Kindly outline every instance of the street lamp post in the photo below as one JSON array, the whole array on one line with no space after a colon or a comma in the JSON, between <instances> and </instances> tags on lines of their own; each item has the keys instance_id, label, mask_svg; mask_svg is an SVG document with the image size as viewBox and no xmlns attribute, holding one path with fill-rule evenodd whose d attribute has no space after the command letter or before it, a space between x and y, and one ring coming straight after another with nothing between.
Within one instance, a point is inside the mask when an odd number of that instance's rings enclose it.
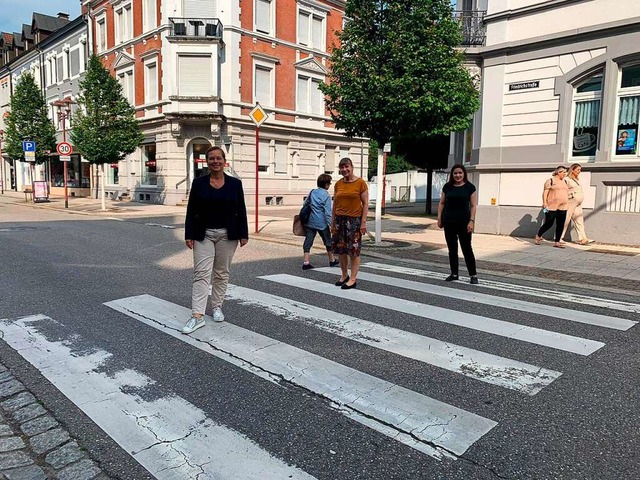
<instances>
[{"instance_id":1,"label":"street lamp post","mask_svg":"<svg viewBox=\"0 0 640 480\"><path fill-rule=\"evenodd\" d=\"M4 130L0 130L0 186L1 194L4 195L4 183L5 179L4 166L4 160L2 156L2 144L4 137Z\"/></svg>"},{"instance_id":2,"label":"street lamp post","mask_svg":"<svg viewBox=\"0 0 640 480\"><path fill-rule=\"evenodd\" d=\"M58 123L62 122L63 142L66 142L66 120L71 118L71 105L75 103L71 98L67 97L64 99L55 101L50 104L57 108ZM66 209L68 207L68 183L67 179L68 173L67 161L63 162L64 201Z\"/></svg>"}]
</instances>

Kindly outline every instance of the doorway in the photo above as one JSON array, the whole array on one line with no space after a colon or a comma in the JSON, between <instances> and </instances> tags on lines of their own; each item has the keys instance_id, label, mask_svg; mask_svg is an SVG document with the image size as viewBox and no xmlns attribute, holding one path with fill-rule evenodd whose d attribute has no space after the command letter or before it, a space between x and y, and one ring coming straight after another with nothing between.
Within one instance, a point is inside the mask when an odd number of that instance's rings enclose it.
<instances>
[{"instance_id":1,"label":"doorway","mask_svg":"<svg viewBox=\"0 0 640 480\"><path fill-rule=\"evenodd\" d=\"M195 139L190 143L188 154L189 159L188 162L189 184L194 179L200 176L208 174L208 171L205 152L211 147L211 143L205 139Z\"/></svg>"}]
</instances>

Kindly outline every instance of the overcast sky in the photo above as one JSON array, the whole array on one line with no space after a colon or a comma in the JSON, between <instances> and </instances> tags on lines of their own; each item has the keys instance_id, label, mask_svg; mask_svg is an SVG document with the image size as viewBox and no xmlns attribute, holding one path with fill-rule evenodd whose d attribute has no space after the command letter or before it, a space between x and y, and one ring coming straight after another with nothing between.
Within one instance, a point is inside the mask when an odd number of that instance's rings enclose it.
<instances>
[{"instance_id":1,"label":"overcast sky","mask_svg":"<svg viewBox=\"0 0 640 480\"><path fill-rule=\"evenodd\" d=\"M37 12L53 16L57 16L57 12L64 12L69 14L71 20L80 15L80 0L0 0L0 31L11 32L20 32L22 28L22 24L30 24L32 19L32 13Z\"/></svg>"}]
</instances>

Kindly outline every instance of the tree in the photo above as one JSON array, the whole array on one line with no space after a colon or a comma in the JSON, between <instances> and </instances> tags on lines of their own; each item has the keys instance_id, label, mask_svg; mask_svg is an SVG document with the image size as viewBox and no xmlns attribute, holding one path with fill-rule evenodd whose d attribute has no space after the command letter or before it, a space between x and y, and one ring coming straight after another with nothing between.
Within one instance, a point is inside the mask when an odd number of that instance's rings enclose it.
<instances>
[{"instance_id":1,"label":"tree","mask_svg":"<svg viewBox=\"0 0 640 480\"><path fill-rule=\"evenodd\" d=\"M326 103L335 124L349 135L368 137L383 145L395 137L410 135L419 138L463 130L469 126L473 114L479 107L478 94L470 75L463 65L463 53L457 49L462 41L460 25L452 16L452 7L449 0L348 0L345 13L348 20L338 37L341 43L332 49L329 82L322 84L320 88L327 98Z\"/></svg>"},{"instance_id":2,"label":"tree","mask_svg":"<svg viewBox=\"0 0 640 480\"><path fill-rule=\"evenodd\" d=\"M101 166L102 206L105 210L104 180L104 165L118 162L134 151L141 143L144 137L140 130L139 124L135 117L135 110L129 103L122 93L122 87L103 65L98 56L94 55L90 58L88 68L84 78L80 83L80 94L78 100L79 106L71 133L71 140L85 159L91 163Z\"/></svg>"},{"instance_id":3,"label":"tree","mask_svg":"<svg viewBox=\"0 0 640 480\"><path fill-rule=\"evenodd\" d=\"M56 142L55 127L48 115L48 109L45 99L32 74L27 71L20 76L10 101L10 112L6 120L6 132L4 147L7 154L13 159L22 160L24 156L22 141L32 141L36 143L35 162L40 165L49 159L48 153L55 149Z\"/></svg>"},{"instance_id":4,"label":"tree","mask_svg":"<svg viewBox=\"0 0 640 480\"><path fill-rule=\"evenodd\" d=\"M409 170L416 169L417 166L408 161L405 156L398 154L389 154L387 156L385 174L391 174L405 172ZM377 152L378 146L375 141L370 141L369 148L369 156L368 160L369 170L369 180L374 176L377 169Z\"/></svg>"}]
</instances>

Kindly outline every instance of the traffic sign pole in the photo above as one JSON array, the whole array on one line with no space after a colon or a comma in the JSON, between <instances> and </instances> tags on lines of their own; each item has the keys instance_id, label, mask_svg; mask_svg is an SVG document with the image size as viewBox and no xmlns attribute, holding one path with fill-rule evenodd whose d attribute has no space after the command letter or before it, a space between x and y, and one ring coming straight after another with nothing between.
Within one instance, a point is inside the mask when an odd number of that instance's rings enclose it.
<instances>
[{"instance_id":1,"label":"traffic sign pole","mask_svg":"<svg viewBox=\"0 0 640 480\"><path fill-rule=\"evenodd\" d=\"M63 135L63 142L60 142L57 146L57 151L63 164L64 186L65 208L68 208L68 194L67 171L67 165L70 160L69 156L72 151L72 146L66 140L66 125L65 120L66 118L66 114L63 114L61 118L62 119Z\"/></svg>"},{"instance_id":2,"label":"traffic sign pole","mask_svg":"<svg viewBox=\"0 0 640 480\"><path fill-rule=\"evenodd\" d=\"M258 219L259 197L259 128L261 124L265 122L268 116L262 107L261 107L258 102L249 114L256 127L255 132L256 145L255 170L255 233L258 234Z\"/></svg>"}]
</instances>

